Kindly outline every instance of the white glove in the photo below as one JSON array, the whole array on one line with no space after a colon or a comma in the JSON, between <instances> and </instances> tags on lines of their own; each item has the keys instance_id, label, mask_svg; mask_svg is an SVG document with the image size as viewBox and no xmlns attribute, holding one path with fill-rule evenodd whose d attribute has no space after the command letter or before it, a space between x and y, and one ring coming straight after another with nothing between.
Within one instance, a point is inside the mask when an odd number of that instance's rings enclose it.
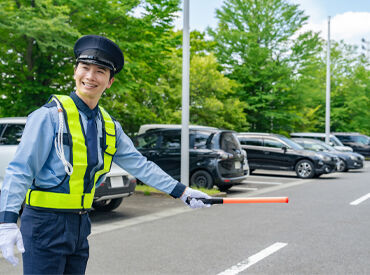
<instances>
[{"instance_id":1,"label":"white glove","mask_svg":"<svg viewBox=\"0 0 370 275\"><path fill-rule=\"evenodd\" d=\"M198 198L212 198L208 195L200 191L187 187L184 192L181 196L180 199L187 205L192 208L197 208L210 207L210 204L205 204L200 200L195 199ZM187 199L189 196L190 201L188 203Z\"/></svg>"},{"instance_id":2,"label":"white glove","mask_svg":"<svg viewBox=\"0 0 370 275\"><path fill-rule=\"evenodd\" d=\"M22 253L25 251L24 249L22 237L21 233L16 223L2 223L4 224L0 224L0 248L2 252L4 258L8 261L14 266L15 266L19 263L19 259L14 256L14 245L16 244L19 251Z\"/></svg>"}]
</instances>

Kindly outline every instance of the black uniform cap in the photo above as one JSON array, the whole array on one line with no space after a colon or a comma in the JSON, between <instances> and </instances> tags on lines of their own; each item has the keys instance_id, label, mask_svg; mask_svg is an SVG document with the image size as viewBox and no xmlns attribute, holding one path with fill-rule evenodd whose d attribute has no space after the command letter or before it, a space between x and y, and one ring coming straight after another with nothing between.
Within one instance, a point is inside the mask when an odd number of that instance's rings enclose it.
<instances>
[{"instance_id":1,"label":"black uniform cap","mask_svg":"<svg viewBox=\"0 0 370 275\"><path fill-rule=\"evenodd\" d=\"M118 45L112 41L104 37L95 35L87 35L78 39L74 46L74 52L77 62L82 62L94 64L103 66L107 68L116 73L120 72L123 67L124 63L124 57L122 52Z\"/></svg>"}]
</instances>

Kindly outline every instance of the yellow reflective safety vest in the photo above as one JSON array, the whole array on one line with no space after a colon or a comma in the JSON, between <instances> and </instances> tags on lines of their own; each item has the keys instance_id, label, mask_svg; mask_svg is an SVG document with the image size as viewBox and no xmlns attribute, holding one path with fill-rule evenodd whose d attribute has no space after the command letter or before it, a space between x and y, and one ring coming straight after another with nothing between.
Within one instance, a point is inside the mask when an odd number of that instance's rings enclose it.
<instances>
[{"instance_id":1,"label":"yellow reflective safety vest","mask_svg":"<svg viewBox=\"0 0 370 275\"><path fill-rule=\"evenodd\" d=\"M83 130L83 126L80 122L79 112L74 102L71 97L63 95L53 95L50 101L55 98L61 103L65 116L65 122L67 130L71 135L72 139L72 146L70 163L73 165L73 173L69 176L69 181L66 181L62 184L69 184L69 193L59 193L51 191L52 189L45 190L37 189L28 190L26 198L26 204L34 207L38 207L62 210L78 210L91 208L95 191L95 185L99 178L109 172L111 167L113 157L116 152L116 136L115 125L111 117L103 108L99 106L100 111L103 119L102 122L105 129L105 138L104 163L103 168L95 173L93 187L88 193L84 188L84 177L87 167L87 149Z\"/></svg>"}]
</instances>

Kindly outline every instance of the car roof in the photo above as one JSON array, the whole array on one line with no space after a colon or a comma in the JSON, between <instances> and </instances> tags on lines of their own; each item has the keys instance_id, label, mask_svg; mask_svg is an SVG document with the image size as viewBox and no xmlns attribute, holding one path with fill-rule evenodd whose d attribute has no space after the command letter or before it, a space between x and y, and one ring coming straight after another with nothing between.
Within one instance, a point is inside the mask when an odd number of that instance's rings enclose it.
<instances>
[{"instance_id":1,"label":"car roof","mask_svg":"<svg viewBox=\"0 0 370 275\"><path fill-rule=\"evenodd\" d=\"M295 138L290 138L294 141L306 141L312 143L322 143L322 141L316 139L306 138L297 138L293 137Z\"/></svg>"},{"instance_id":2,"label":"car roof","mask_svg":"<svg viewBox=\"0 0 370 275\"><path fill-rule=\"evenodd\" d=\"M363 135L363 134L356 132L335 132L332 134L337 135L357 135L355 136L359 135Z\"/></svg>"},{"instance_id":3,"label":"car roof","mask_svg":"<svg viewBox=\"0 0 370 275\"><path fill-rule=\"evenodd\" d=\"M10 123L19 124L25 124L27 120L27 117L3 117L5 118L0 118L0 124Z\"/></svg>"},{"instance_id":4,"label":"car roof","mask_svg":"<svg viewBox=\"0 0 370 275\"><path fill-rule=\"evenodd\" d=\"M327 135L324 133L312 133L302 132L299 132L295 133L290 133L290 136L296 136L301 135L299 136L314 137L324 137ZM330 135L331 137L335 134L331 133Z\"/></svg>"},{"instance_id":5,"label":"car roof","mask_svg":"<svg viewBox=\"0 0 370 275\"><path fill-rule=\"evenodd\" d=\"M138 134L142 134L150 130L151 131L157 129L181 129L183 125L179 124L143 124L145 125L141 125L139 129ZM193 125L189 125L189 129L194 130L194 129L211 130L218 130L218 128L207 126Z\"/></svg>"},{"instance_id":6,"label":"car roof","mask_svg":"<svg viewBox=\"0 0 370 275\"><path fill-rule=\"evenodd\" d=\"M238 135L236 136L249 136L247 135L254 136L261 136L278 137L285 137L283 136L278 134L268 133L252 132L240 132L236 134Z\"/></svg>"}]
</instances>

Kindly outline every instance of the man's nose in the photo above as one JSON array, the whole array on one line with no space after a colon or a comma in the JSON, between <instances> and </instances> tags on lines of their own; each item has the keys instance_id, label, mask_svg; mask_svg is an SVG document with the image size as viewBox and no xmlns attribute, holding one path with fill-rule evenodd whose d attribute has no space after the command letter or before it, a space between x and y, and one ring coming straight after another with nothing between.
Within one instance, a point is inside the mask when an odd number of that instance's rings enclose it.
<instances>
[{"instance_id":1,"label":"man's nose","mask_svg":"<svg viewBox=\"0 0 370 275\"><path fill-rule=\"evenodd\" d=\"M86 76L88 79L95 79L95 71L91 69L87 71Z\"/></svg>"}]
</instances>

